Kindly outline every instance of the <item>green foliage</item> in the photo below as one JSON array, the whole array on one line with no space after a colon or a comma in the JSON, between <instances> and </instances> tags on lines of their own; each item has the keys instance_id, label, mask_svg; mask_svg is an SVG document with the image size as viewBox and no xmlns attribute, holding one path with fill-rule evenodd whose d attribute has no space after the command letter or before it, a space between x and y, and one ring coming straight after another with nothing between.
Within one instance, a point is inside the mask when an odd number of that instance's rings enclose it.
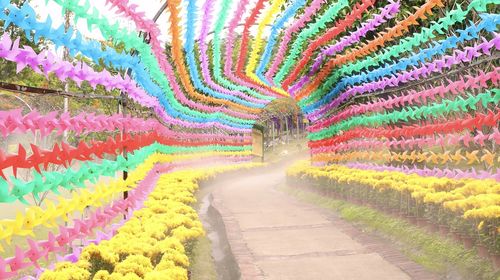
<instances>
[{"instance_id":1,"label":"green foliage","mask_svg":"<svg viewBox=\"0 0 500 280\"><path fill-rule=\"evenodd\" d=\"M288 116L292 115L294 116L300 113L300 109L292 98L278 98L269 103L264 109L262 113L262 118L277 117Z\"/></svg>"}]
</instances>

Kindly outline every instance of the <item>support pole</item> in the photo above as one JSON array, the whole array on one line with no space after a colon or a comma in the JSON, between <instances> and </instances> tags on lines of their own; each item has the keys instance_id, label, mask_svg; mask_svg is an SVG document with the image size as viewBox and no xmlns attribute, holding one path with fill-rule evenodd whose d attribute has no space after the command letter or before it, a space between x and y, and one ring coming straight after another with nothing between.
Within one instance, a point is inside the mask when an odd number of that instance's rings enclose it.
<instances>
[{"instance_id":1,"label":"support pole","mask_svg":"<svg viewBox=\"0 0 500 280\"><path fill-rule=\"evenodd\" d=\"M300 120L300 116L298 113L296 116L296 125L297 131L296 129L297 133L297 139L301 138L300 137L300 123L299 118Z\"/></svg>"},{"instance_id":2,"label":"support pole","mask_svg":"<svg viewBox=\"0 0 500 280\"><path fill-rule=\"evenodd\" d=\"M125 95L122 91L119 97L121 97L118 102L118 113L124 116L126 115L127 111ZM123 140L126 133L126 129L124 126L120 133L122 143L124 143ZM127 159L127 148L126 146L122 146L122 154L125 159ZM128 173L125 169L122 173L122 177L125 181L128 177ZM126 199L128 198L128 191L123 192L123 198Z\"/></svg>"},{"instance_id":3,"label":"support pole","mask_svg":"<svg viewBox=\"0 0 500 280\"><path fill-rule=\"evenodd\" d=\"M272 127L271 142L271 149L274 150L274 146L275 132L275 123L273 119L272 122Z\"/></svg>"},{"instance_id":4,"label":"support pole","mask_svg":"<svg viewBox=\"0 0 500 280\"><path fill-rule=\"evenodd\" d=\"M290 128L289 130L288 116L285 116L285 131L286 129L285 136L285 143L287 143L288 145L289 141L289 132Z\"/></svg>"},{"instance_id":5,"label":"support pole","mask_svg":"<svg viewBox=\"0 0 500 280\"><path fill-rule=\"evenodd\" d=\"M65 15L65 21L64 23L65 31L66 33L70 26L70 20L71 14L69 10L66 10ZM64 96L63 103L63 112L66 113L69 111L69 98L66 96ZM64 47L63 52L63 59L66 61L70 60L69 59L69 49L66 47ZM68 136L68 132L65 130L63 133L63 141L67 141ZM64 88L65 93L69 92L69 83L65 83Z\"/></svg>"}]
</instances>

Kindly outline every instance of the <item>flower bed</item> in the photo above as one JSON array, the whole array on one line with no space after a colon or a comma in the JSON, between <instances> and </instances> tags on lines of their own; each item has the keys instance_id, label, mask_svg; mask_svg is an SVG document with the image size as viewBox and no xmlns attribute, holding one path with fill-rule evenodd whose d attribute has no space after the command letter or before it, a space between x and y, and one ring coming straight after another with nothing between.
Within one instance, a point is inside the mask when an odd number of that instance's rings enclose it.
<instances>
[{"instance_id":1,"label":"flower bed","mask_svg":"<svg viewBox=\"0 0 500 280\"><path fill-rule=\"evenodd\" d=\"M142 209L135 211L131 219L125 223L109 241L104 241L97 245L91 245L85 248L76 263L63 262L57 264L54 271L46 271L40 279L166 279L188 279L188 270L189 262L186 252L186 244L205 233L196 212L191 206L195 201L194 193L198 187L198 181L207 179L219 173L244 168L250 168L259 164L237 164L201 170L195 170L189 169L161 175L154 190L150 194Z\"/></svg>"},{"instance_id":2,"label":"flower bed","mask_svg":"<svg viewBox=\"0 0 500 280\"><path fill-rule=\"evenodd\" d=\"M411 222L430 229L439 230L443 235L452 236L458 241L463 242L466 247L471 247L471 242L475 242L479 251L486 249L485 257L489 253L495 262L500 254L500 241L498 240L500 211L500 184L494 180L460 179L441 178L428 176L422 176L393 171L380 171L351 168L340 165L334 165L322 167L316 167L304 160L294 165L287 171L288 181L291 185L305 184L324 194L362 204L366 204L405 218Z\"/></svg>"}]
</instances>

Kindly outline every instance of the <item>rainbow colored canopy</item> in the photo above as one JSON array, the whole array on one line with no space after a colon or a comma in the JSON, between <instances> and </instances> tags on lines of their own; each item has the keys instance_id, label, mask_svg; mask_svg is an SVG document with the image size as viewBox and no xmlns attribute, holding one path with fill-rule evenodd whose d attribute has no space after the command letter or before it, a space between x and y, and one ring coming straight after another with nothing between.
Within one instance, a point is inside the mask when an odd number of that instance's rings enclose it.
<instances>
[{"instance_id":1,"label":"rainbow colored canopy","mask_svg":"<svg viewBox=\"0 0 500 280\"><path fill-rule=\"evenodd\" d=\"M236 166L252 160L252 129L269 103L278 98L293 98L308 121L308 141L312 162L317 165L339 164L353 168L375 171L374 180L389 171L443 178L500 181L499 82L500 15L496 14L500 0L474 0L450 6L441 0L407 1L345 0L245 0L161 1L167 15L156 22L147 17L139 1L106 0L107 7L97 1L45 0L71 15L75 22L68 27L60 23L61 15L40 16L40 3L0 0L0 18L4 32L0 41L0 60L15 64L17 72L27 71L79 87L121 92L139 105L149 109L157 118L145 119L118 114L114 115L24 112L18 110L0 111L0 134L5 139L14 134L35 133L42 137L70 132L77 136L99 133L107 136L100 140L63 141L46 150L33 143L29 146L18 144L13 151L0 150L0 204L17 203L29 204L47 193L58 197L39 206L32 205L14 219L0 221L0 249L7 248L14 237L14 254L0 259L0 279L16 276L28 267L38 267L39 276L43 270L39 263L52 253L65 251L74 240L83 239L88 246L107 240L116 245L128 238L119 229L137 222L132 213L149 205L148 195L160 191L158 173L171 174L163 181L196 180L205 176L170 173L191 163L210 160L230 162ZM78 263L88 251L73 248L62 260ZM103 176L114 177L117 171L130 171L129 178L105 184L100 181ZM37 240L33 234L38 227L48 228L58 225L45 239ZM86 209L93 211L86 218L76 219L64 226L61 221ZM41 51L34 50L13 33L36 44L42 40L48 47ZM193 231L176 235L181 243L202 230L193 226ZM25 247L15 245L16 238L30 236ZM29 179L19 178L18 170L28 170ZM113 254L102 258L112 263L119 262ZM87 275L88 270L73 268L72 273ZM127 219L116 223L116 217L128 212ZM127 200L116 197L125 191L130 191ZM69 55L61 59L57 52L66 49ZM88 38L95 33L102 37L101 41ZM178 245L161 243L172 251ZM60 193L71 192L71 199L65 199ZM82 24L87 26L87 32L77 30ZM63 170L49 170L51 165ZM89 191L89 182L96 185ZM108 19L111 10L114 19Z\"/></svg>"}]
</instances>

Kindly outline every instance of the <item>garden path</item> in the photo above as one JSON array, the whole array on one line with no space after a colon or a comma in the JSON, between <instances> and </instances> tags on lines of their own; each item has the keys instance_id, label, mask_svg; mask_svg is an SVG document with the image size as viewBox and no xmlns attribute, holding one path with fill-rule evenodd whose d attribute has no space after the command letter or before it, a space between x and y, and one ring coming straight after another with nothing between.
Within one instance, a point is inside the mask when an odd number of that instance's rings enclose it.
<instances>
[{"instance_id":1,"label":"garden path","mask_svg":"<svg viewBox=\"0 0 500 280\"><path fill-rule=\"evenodd\" d=\"M313 205L301 202L279 190L279 186L285 184L285 172L287 163L274 166L258 173L250 173L246 176L239 176L235 179L226 179L218 183L212 192L213 198L212 204L220 213L225 225L228 241L241 273L241 279L288 279L353 279L357 280L372 279L434 279L433 275L405 257L386 241L357 229L347 222Z\"/></svg>"}]
</instances>

